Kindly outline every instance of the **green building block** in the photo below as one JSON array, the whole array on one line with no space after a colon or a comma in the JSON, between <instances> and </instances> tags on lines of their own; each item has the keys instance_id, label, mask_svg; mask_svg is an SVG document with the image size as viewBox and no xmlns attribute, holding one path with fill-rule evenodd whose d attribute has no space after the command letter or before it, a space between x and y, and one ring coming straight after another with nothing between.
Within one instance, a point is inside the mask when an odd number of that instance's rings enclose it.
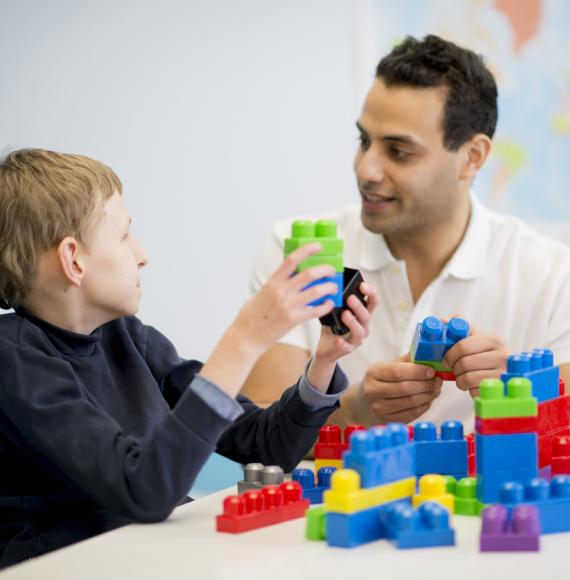
<instances>
[{"instance_id":1,"label":"green building block","mask_svg":"<svg viewBox=\"0 0 570 580\"><path fill-rule=\"evenodd\" d=\"M456 484L455 492L454 513L458 515L473 516L479 516L483 508L483 504L476 498L477 486L477 481L475 477L467 477L462 479Z\"/></svg>"},{"instance_id":2,"label":"green building block","mask_svg":"<svg viewBox=\"0 0 570 580\"><path fill-rule=\"evenodd\" d=\"M489 418L525 417L538 415L538 410L537 399L532 396L532 384L528 379L516 377L509 380L507 384L507 391L505 397L504 383L498 379L485 379L479 384L480 392L479 396L475 398L475 410L476 416L484 419Z\"/></svg>"},{"instance_id":3,"label":"green building block","mask_svg":"<svg viewBox=\"0 0 570 580\"><path fill-rule=\"evenodd\" d=\"M284 256L286 257L292 252L300 247L310 243L321 243L322 250L301 263L297 269L300 272L314 266L324 264L329 264L333 266L336 272L344 272L344 262L343 258L344 248L344 241L337 237L337 229L336 222L329 220L319 220L314 223L308 220L297 220L293 222L291 229L291 237L286 239L284 245Z\"/></svg>"},{"instance_id":4,"label":"green building block","mask_svg":"<svg viewBox=\"0 0 570 580\"><path fill-rule=\"evenodd\" d=\"M306 540L321 541L326 539L326 527L325 506L318 506L307 511L306 520Z\"/></svg>"},{"instance_id":5,"label":"green building block","mask_svg":"<svg viewBox=\"0 0 570 580\"><path fill-rule=\"evenodd\" d=\"M446 488L446 492L450 494L455 495L456 484L457 482L455 478L451 475L444 475L445 486Z\"/></svg>"},{"instance_id":6,"label":"green building block","mask_svg":"<svg viewBox=\"0 0 570 580\"><path fill-rule=\"evenodd\" d=\"M410 347L410 361L416 364L419 364L430 367L439 372L451 373L454 371L447 367L440 361L424 361L414 360L412 356L412 350Z\"/></svg>"}]
</instances>

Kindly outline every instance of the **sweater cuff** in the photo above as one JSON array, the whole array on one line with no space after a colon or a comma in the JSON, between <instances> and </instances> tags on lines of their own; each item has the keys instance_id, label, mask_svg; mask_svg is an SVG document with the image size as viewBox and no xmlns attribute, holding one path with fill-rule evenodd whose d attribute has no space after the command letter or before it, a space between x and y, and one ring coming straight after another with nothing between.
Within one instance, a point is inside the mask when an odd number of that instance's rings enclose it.
<instances>
[{"instance_id":1,"label":"sweater cuff","mask_svg":"<svg viewBox=\"0 0 570 580\"><path fill-rule=\"evenodd\" d=\"M199 397L214 411L221 417L229 421L233 421L244 412L242 406L235 400L217 386L217 385L201 375L197 374L192 381L189 387Z\"/></svg>"},{"instance_id":2,"label":"sweater cuff","mask_svg":"<svg viewBox=\"0 0 570 580\"><path fill-rule=\"evenodd\" d=\"M330 384L325 394L315 388L308 382L307 373L311 361L310 359L306 366L298 387L299 395L302 401L314 411L334 406L337 402L341 394L347 389L349 384L346 376L337 363Z\"/></svg>"}]
</instances>

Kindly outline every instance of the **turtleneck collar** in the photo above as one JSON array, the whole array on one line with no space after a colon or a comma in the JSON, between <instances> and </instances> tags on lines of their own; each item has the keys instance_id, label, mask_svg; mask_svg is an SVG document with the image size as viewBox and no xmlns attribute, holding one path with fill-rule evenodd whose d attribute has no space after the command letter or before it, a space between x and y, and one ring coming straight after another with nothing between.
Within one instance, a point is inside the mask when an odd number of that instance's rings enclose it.
<instances>
[{"instance_id":1,"label":"turtleneck collar","mask_svg":"<svg viewBox=\"0 0 570 580\"><path fill-rule=\"evenodd\" d=\"M56 348L61 352L68 355L81 356L90 356L94 351L102 336L102 327L97 328L89 335L77 333L61 328L50 323L35 316L23 308L17 307L15 313L41 329Z\"/></svg>"}]
</instances>

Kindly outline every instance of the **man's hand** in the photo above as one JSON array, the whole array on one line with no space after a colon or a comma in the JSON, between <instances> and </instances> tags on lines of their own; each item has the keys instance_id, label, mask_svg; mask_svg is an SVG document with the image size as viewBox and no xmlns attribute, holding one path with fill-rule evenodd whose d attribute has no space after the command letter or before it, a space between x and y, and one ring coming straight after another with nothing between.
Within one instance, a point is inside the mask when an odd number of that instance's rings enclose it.
<instances>
[{"instance_id":1,"label":"man's hand","mask_svg":"<svg viewBox=\"0 0 570 580\"><path fill-rule=\"evenodd\" d=\"M386 363L377 362L369 366L361 383L353 405L353 421L358 423L371 424L381 424L393 421L409 423L427 411L436 397L441 393L442 379L435 376L435 371L429 367L415 364L410 362L409 353L392 362Z\"/></svg>"},{"instance_id":2,"label":"man's hand","mask_svg":"<svg viewBox=\"0 0 570 580\"><path fill-rule=\"evenodd\" d=\"M488 378L500 378L501 373L505 372L507 359L509 351L502 339L494 335L486 334L474 329L469 336L457 342L446 354L443 360L444 364L453 371L457 378L456 383L461 390L468 391L472 398L479 395L479 385L482 380Z\"/></svg>"}]
</instances>

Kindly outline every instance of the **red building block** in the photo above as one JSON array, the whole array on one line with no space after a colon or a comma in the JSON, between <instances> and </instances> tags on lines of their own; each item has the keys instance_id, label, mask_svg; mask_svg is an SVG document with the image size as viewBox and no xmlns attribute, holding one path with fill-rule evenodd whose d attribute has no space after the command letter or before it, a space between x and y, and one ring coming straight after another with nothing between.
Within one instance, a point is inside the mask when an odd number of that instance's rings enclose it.
<instances>
[{"instance_id":1,"label":"red building block","mask_svg":"<svg viewBox=\"0 0 570 580\"><path fill-rule=\"evenodd\" d=\"M456 376L453 372L437 371L436 369L435 376L438 377L442 378L442 380L447 381L456 381Z\"/></svg>"},{"instance_id":2,"label":"red building block","mask_svg":"<svg viewBox=\"0 0 570 580\"><path fill-rule=\"evenodd\" d=\"M341 428L337 425L325 425L320 429L318 441L314 447L314 459L329 459L340 460L343 452L348 450L348 444L350 436L354 431L366 429L360 425L350 425L345 428L344 433L344 438L341 437Z\"/></svg>"},{"instance_id":3,"label":"red building block","mask_svg":"<svg viewBox=\"0 0 570 580\"><path fill-rule=\"evenodd\" d=\"M563 396L565 393L565 382L563 378L559 378L559 396Z\"/></svg>"},{"instance_id":4,"label":"red building block","mask_svg":"<svg viewBox=\"0 0 570 580\"><path fill-rule=\"evenodd\" d=\"M570 395L566 394L557 398L543 402L538 405L538 432L539 436L553 432L561 428L565 428L570 426Z\"/></svg>"},{"instance_id":5,"label":"red building block","mask_svg":"<svg viewBox=\"0 0 570 580\"><path fill-rule=\"evenodd\" d=\"M476 466L475 447L475 443L474 434L472 433L466 435L465 438L467 441L468 466L468 477L476 477Z\"/></svg>"},{"instance_id":6,"label":"red building block","mask_svg":"<svg viewBox=\"0 0 570 580\"><path fill-rule=\"evenodd\" d=\"M570 436L560 436L555 438L552 447L552 453L551 472L552 476L562 474L570 474Z\"/></svg>"},{"instance_id":7,"label":"red building block","mask_svg":"<svg viewBox=\"0 0 570 580\"><path fill-rule=\"evenodd\" d=\"M535 415L530 417L493 418L484 419L477 416L475 426L477 432L483 435L506 434L525 433L538 431L538 419Z\"/></svg>"},{"instance_id":8,"label":"red building block","mask_svg":"<svg viewBox=\"0 0 570 580\"><path fill-rule=\"evenodd\" d=\"M310 502L302 498L302 486L297 482L285 482L278 486L267 486L259 490L249 490L240 495L226 497L223 504L224 513L216 517L216 531L236 534L284 522L290 520L303 517L309 507Z\"/></svg>"}]
</instances>

